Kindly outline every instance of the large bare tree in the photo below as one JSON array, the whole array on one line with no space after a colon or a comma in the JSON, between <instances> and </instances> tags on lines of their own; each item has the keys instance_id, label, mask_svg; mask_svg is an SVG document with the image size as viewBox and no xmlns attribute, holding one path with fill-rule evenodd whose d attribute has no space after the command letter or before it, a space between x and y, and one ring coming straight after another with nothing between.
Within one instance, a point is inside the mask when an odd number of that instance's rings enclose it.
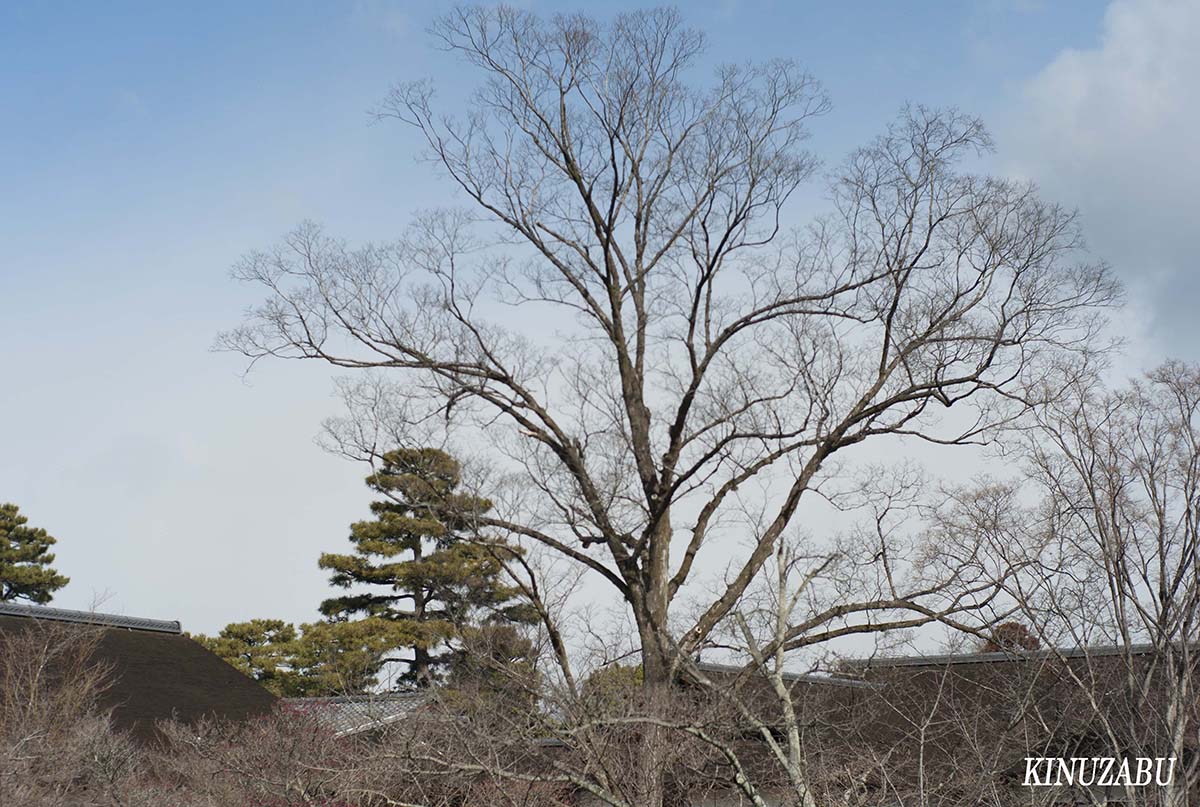
<instances>
[{"instance_id":1,"label":"large bare tree","mask_svg":"<svg viewBox=\"0 0 1200 807\"><path fill-rule=\"evenodd\" d=\"M368 381L403 427L428 430L434 422L511 476L514 492L480 521L573 559L614 587L636 622L646 687L658 686L725 621L771 557L802 505L832 474L833 460L851 446L894 436L951 444L974 443L1053 387L1048 378L1094 347L1103 309L1119 295L1103 266L1084 262L1072 213L1040 199L1031 185L964 173L961 165L992 146L981 122L957 112L907 108L882 136L852 154L828 176L829 214L794 229L787 202L818 166L803 146L809 122L828 107L819 85L788 60L716 68L712 81L702 85L704 40L669 9L622 15L603 23L576 14L549 19L501 7L452 11L432 28L437 40L482 78L465 116L443 115L429 83L398 85L379 113L413 126L428 144L427 156L469 203L469 211L424 213L396 243L352 247L305 224L274 248L246 255L234 275L266 288L267 300L222 342L248 356L316 359L341 368L386 371ZM707 556L728 568L716 588L697 598L686 620L674 605ZM817 624L855 616L855 607L833 602ZM780 640L811 642L811 624ZM870 606L907 606L898 598Z\"/></svg>"}]
</instances>

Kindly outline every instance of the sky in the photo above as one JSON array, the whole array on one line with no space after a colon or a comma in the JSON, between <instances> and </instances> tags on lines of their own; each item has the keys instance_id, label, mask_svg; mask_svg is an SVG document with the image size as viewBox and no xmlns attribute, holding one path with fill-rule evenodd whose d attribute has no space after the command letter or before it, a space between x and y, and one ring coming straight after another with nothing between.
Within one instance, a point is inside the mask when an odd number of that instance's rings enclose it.
<instances>
[{"instance_id":1,"label":"sky","mask_svg":"<svg viewBox=\"0 0 1200 807\"><path fill-rule=\"evenodd\" d=\"M211 349L216 332L235 325L258 294L229 280L229 268L244 252L269 245L305 218L353 241L397 236L413 211L457 200L419 155L415 137L398 124L374 123L369 113L394 82L431 76L450 96L473 85L471 71L434 47L425 30L438 9L435 3L346 2L76 3L31 1L0 3L0 495L58 538L56 567L72 579L53 604L182 621L186 630L207 632L256 615L310 621L328 588L315 560L321 551L342 551L349 523L368 514L362 468L324 452L313 442L323 419L340 413L328 371L313 364L265 363L247 377L243 359ZM986 120L997 141L993 172L1036 181L1047 197L1078 209L1090 250L1126 280L1130 303L1114 322L1130 343L1118 368L1130 374L1167 358L1200 359L1200 277L1193 244L1200 170L1194 144L1200 121L1200 0L869 2L724 2L681 5L688 22L708 33L710 63L793 57L825 84L834 108L813 126L812 149L829 164L879 132L905 102L959 107ZM572 4L529 2L540 13L574 9Z\"/></svg>"}]
</instances>

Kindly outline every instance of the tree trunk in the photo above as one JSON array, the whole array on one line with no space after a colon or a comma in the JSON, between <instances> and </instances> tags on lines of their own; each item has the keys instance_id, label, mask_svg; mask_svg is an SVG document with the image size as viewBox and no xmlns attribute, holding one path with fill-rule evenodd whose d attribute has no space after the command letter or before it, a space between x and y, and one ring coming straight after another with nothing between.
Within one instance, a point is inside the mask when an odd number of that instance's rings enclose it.
<instances>
[{"instance_id":1,"label":"tree trunk","mask_svg":"<svg viewBox=\"0 0 1200 807\"><path fill-rule=\"evenodd\" d=\"M652 528L653 534L649 541L641 596L634 608L642 654L642 695L646 714L653 717L662 716L673 694L675 651L668 632L669 593L669 570L668 566L670 530L669 514L663 514ZM636 804L640 807L663 807L665 797L667 756L672 744L668 729L647 723L641 731L641 749Z\"/></svg>"}]
</instances>

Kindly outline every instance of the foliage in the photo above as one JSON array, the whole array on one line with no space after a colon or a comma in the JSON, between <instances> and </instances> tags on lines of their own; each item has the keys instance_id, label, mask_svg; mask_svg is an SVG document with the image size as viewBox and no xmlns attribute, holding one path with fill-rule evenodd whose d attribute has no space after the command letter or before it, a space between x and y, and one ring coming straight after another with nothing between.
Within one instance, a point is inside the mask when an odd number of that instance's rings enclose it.
<instances>
[{"instance_id":1,"label":"foliage","mask_svg":"<svg viewBox=\"0 0 1200 807\"><path fill-rule=\"evenodd\" d=\"M387 652L405 638L395 625L384 620L369 618L350 622L318 622L297 626L277 619L255 619L245 622L229 624L214 637L195 635L194 639L275 694L285 697L323 696L360 693L374 689Z\"/></svg>"},{"instance_id":2,"label":"foliage","mask_svg":"<svg viewBox=\"0 0 1200 807\"><path fill-rule=\"evenodd\" d=\"M643 671L640 665L611 664L597 669L584 681L582 691L583 702L593 711L601 712L615 709L626 702L639 691L643 682Z\"/></svg>"},{"instance_id":3,"label":"foliage","mask_svg":"<svg viewBox=\"0 0 1200 807\"><path fill-rule=\"evenodd\" d=\"M297 674L292 694L302 696L363 693L373 690L379 684L378 675L386 662L388 652L404 641L408 634L402 627L378 618L341 622L316 622L303 625L301 638L296 644L292 662Z\"/></svg>"},{"instance_id":4,"label":"foliage","mask_svg":"<svg viewBox=\"0 0 1200 807\"><path fill-rule=\"evenodd\" d=\"M533 642L512 624L490 624L466 628L460 632L460 645L455 651L443 695L445 701L461 710L490 713L493 719L506 723L513 722L528 724L534 717L542 684L537 667L537 650Z\"/></svg>"},{"instance_id":5,"label":"foliage","mask_svg":"<svg viewBox=\"0 0 1200 807\"><path fill-rule=\"evenodd\" d=\"M370 504L375 519L351 524L349 539L355 550L349 554L324 553L318 565L332 571L331 583L344 588L364 585L369 589L325 600L320 610L337 622L359 616L392 624L388 632L372 630L371 637L392 636L396 647L408 650L408 669L397 678L403 684L422 686L437 680L454 657L449 645L463 626L478 622L529 622L529 607L518 600L516 589L502 584L503 562L518 552L512 545L475 535L475 518L492 507L488 500L456 492L460 484L460 463L441 449L399 449L384 454L380 468L366 479L368 486L384 498Z\"/></svg>"},{"instance_id":6,"label":"foliage","mask_svg":"<svg viewBox=\"0 0 1200 807\"><path fill-rule=\"evenodd\" d=\"M378 687L381 670L391 661L406 661L410 667L396 679L401 685L425 685L439 678L444 669L475 657L465 644L452 649L451 639L474 644L500 641L508 650L495 646L484 653L494 674L499 652L517 656L528 655L518 634L484 630L532 621L531 607L517 598L518 590L500 583L503 561L517 556L518 549L493 540L470 538L473 517L491 506L486 500L458 493L459 463L438 449L396 450L385 455L380 469L366 479L371 488L389 498L370 505L377 518L350 526L354 554L322 554L319 565L333 571L331 582L344 588L364 584L370 589L326 600L320 608L330 619L297 627L277 619L258 619L226 625L216 637L195 636L203 645L270 690L282 696L312 696L366 692ZM409 650L409 657L397 658L391 653L401 648Z\"/></svg>"},{"instance_id":7,"label":"foliage","mask_svg":"<svg viewBox=\"0 0 1200 807\"><path fill-rule=\"evenodd\" d=\"M294 625L275 619L253 619L246 622L232 623L223 628L215 637L196 635L192 637L221 658L274 693L280 695L291 694L292 682L295 676L292 662L297 634Z\"/></svg>"},{"instance_id":8,"label":"foliage","mask_svg":"<svg viewBox=\"0 0 1200 807\"><path fill-rule=\"evenodd\" d=\"M23 600L43 605L51 600L54 592L67 584L70 579L57 573L51 566L56 556L48 550L57 542L44 529L27 526L28 519L19 513L19 508L14 504L0 504L0 601Z\"/></svg>"}]
</instances>

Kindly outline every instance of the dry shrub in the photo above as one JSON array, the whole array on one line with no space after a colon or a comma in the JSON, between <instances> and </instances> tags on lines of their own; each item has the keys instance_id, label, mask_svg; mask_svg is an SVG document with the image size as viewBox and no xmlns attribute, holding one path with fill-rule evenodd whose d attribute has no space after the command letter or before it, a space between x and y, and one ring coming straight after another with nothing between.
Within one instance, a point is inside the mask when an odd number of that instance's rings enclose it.
<instances>
[{"instance_id":1,"label":"dry shrub","mask_svg":"<svg viewBox=\"0 0 1200 807\"><path fill-rule=\"evenodd\" d=\"M112 672L94 659L100 629L31 620L26 628L0 635L0 806L37 807L363 807L400 804L428 807L562 807L577 803L574 785L554 780L557 769L578 772L583 780L600 780L611 793L637 793L635 757L651 752L663 765L678 766L680 755L696 750L678 734L636 721L643 707L636 686L595 714L586 709L573 716L593 729L536 719L537 712L512 708L511 692L462 688L389 729L366 738L338 737L314 710L280 708L269 715L241 723L215 721L159 723L156 744L148 746L115 729L103 701ZM655 709L654 717L674 722L682 717L674 709Z\"/></svg>"},{"instance_id":2,"label":"dry shrub","mask_svg":"<svg viewBox=\"0 0 1200 807\"><path fill-rule=\"evenodd\" d=\"M352 738L337 738L313 713L281 709L268 716L243 723L205 721L190 725L177 722L159 723L158 744L147 747L114 727L103 697L112 679L112 670L97 661L95 651L103 631L87 626L30 620L21 629L0 633L0 805L28 807L231 807L356 807L369 802L360 776L362 751Z\"/></svg>"},{"instance_id":3,"label":"dry shrub","mask_svg":"<svg viewBox=\"0 0 1200 807\"><path fill-rule=\"evenodd\" d=\"M89 805L141 805L139 781L146 767L143 753L132 741L112 730L108 711L102 708L99 700L109 681L109 671L91 658L100 634L98 630L32 620L24 629L0 634L0 804L18 804L27 807L85 807Z\"/></svg>"},{"instance_id":4,"label":"dry shrub","mask_svg":"<svg viewBox=\"0 0 1200 807\"><path fill-rule=\"evenodd\" d=\"M241 723L205 720L198 724L162 723L158 725L166 741L157 756L156 774L160 783L170 782L179 796L179 803L197 807L212 805L251 805L255 807L298 807L302 805L325 807L354 807L365 803L357 777L360 759L358 744L351 738L339 738L313 714L280 708L271 714Z\"/></svg>"}]
</instances>

